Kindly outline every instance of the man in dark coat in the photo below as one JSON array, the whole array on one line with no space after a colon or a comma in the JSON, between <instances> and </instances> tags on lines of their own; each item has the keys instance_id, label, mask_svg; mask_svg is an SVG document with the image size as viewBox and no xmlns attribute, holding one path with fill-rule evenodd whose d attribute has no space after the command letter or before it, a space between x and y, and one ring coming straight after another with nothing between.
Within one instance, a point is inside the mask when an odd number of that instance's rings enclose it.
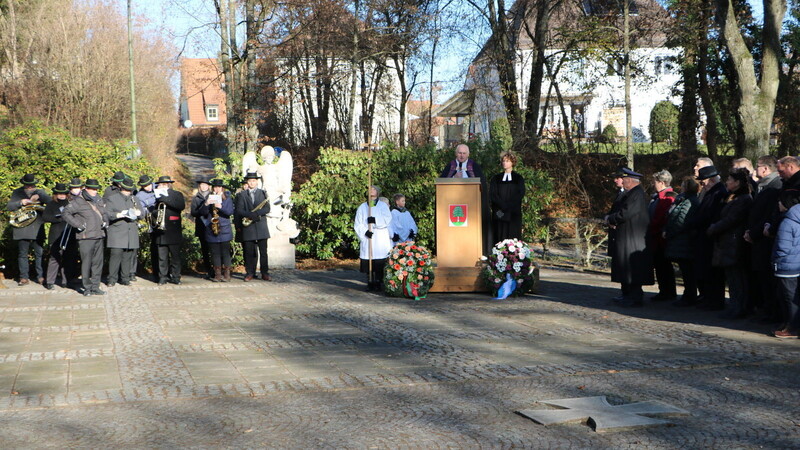
<instances>
[{"instance_id":1,"label":"man in dark coat","mask_svg":"<svg viewBox=\"0 0 800 450\"><path fill-rule=\"evenodd\" d=\"M75 238L75 230L65 222L62 216L62 212L69 202L68 197L70 188L64 183L57 183L53 190L53 199L47 204L43 213L43 220L51 224L48 237L49 256L44 287L49 290L53 289L59 274L61 275L62 285L66 286L70 280L77 278L75 271L78 262L77 249L77 242ZM80 187L80 180L72 180L78 184L78 190Z\"/></svg>"},{"instance_id":2,"label":"man in dark coat","mask_svg":"<svg viewBox=\"0 0 800 450\"><path fill-rule=\"evenodd\" d=\"M707 166L699 169L697 179L701 187L702 198L695 212L687 222L686 229L694 231L694 247L696 252L695 271L700 296L697 308L711 310L724 310L725 288L725 280L724 269L720 267L714 267L712 263L714 244L714 239L708 236L706 232L710 225L718 219L727 191L724 184L720 180L720 176L715 166Z\"/></svg>"},{"instance_id":3,"label":"man in dark coat","mask_svg":"<svg viewBox=\"0 0 800 450\"><path fill-rule=\"evenodd\" d=\"M608 223L608 217L618 211L620 207L622 198L625 191L623 187L623 181L624 175L622 171L623 167L620 167L616 172L611 175L615 186L615 190L614 199L611 208L608 213L604 218L604 222ZM608 255L613 261L616 245L616 228L612 226L608 226ZM624 292L623 295L613 298L613 300L618 302L623 300Z\"/></svg>"},{"instance_id":4,"label":"man in dark coat","mask_svg":"<svg viewBox=\"0 0 800 450\"><path fill-rule=\"evenodd\" d=\"M748 216L747 227L743 238L752 245L751 258L751 268L756 289L751 289L752 303L747 309L757 308L765 320L776 322L780 320L780 306L778 302L778 291L774 276L774 268L771 260L774 241L774 236L765 236L763 232L764 224L770 220L773 211L777 209L778 195L782 186L782 182L777 171L777 162L774 156L765 155L758 158L756 167L757 187L754 193L754 201Z\"/></svg>"},{"instance_id":5,"label":"man in dark coat","mask_svg":"<svg viewBox=\"0 0 800 450\"><path fill-rule=\"evenodd\" d=\"M103 266L103 246L108 220L104 200L97 194L101 184L95 179L86 179L84 190L76 196L72 196L69 203L65 208L62 214L65 221L76 230L81 260L81 270L84 296L106 294L99 287Z\"/></svg>"},{"instance_id":6,"label":"man in dark coat","mask_svg":"<svg viewBox=\"0 0 800 450\"><path fill-rule=\"evenodd\" d=\"M182 241L182 230L181 213L186 206L183 194L176 190L172 189L173 180L168 176L160 176L155 190L156 200L153 215L158 218L159 211L163 209L164 220L163 229L159 229L157 223L153 220L154 228L152 238L157 247L158 257L158 284L163 285L169 282L176 284L181 284L181 261L180 248Z\"/></svg>"},{"instance_id":7,"label":"man in dark coat","mask_svg":"<svg viewBox=\"0 0 800 450\"><path fill-rule=\"evenodd\" d=\"M110 180L111 185L105 188L102 196L104 200L108 199L112 195L118 193L120 190L120 183L127 177L124 173L120 171L116 171L112 176Z\"/></svg>"},{"instance_id":8,"label":"man in dark coat","mask_svg":"<svg viewBox=\"0 0 800 450\"><path fill-rule=\"evenodd\" d=\"M259 175L254 172L248 172L244 178L246 183L245 189L237 194L235 200L235 220L239 239L242 243L246 272L244 282L252 281L256 274L256 264L260 263L262 278L265 282L270 280L267 250L267 239L270 237L265 216L270 210L267 193L263 190L258 188ZM251 222L249 226L244 226L243 221L246 217Z\"/></svg>"},{"instance_id":9,"label":"man in dark coat","mask_svg":"<svg viewBox=\"0 0 800 450\"><path fill-rule=\"evenodd\" d=\"M51 201L51 197L42 189L37 188L38 181L33 174L25 174L20 181L22 187L15 189L12 193L6 209L11 212L17 211L24 207L37 208L35 221L23 227L14 227L11 238L18 243L18 262L20 275L18 284L21 286L29 284L29 253L32 246L35 258L34 265L38 282L43 284L45 275L42 264L43 246L45 239L45 231L43 225L42 213L45 205Z\"/></svg>"},{"instance_id":10,"label":"man in dark coat","mask_svg":"<svg viewBox=\"0 0 800 450\"><path fill-rule=\"evenodd\" d=\"M198 191L192 199L190 207L190 213L195 222L195 234L200 242L203 261L203 266L208 274L206 278L211 279L215 277L215 273L211 263L211 258L209 246L206 237L206 226L203 220L201 220L200 208L204 205L211 191L210 181L206 178L202 178L197 181Z\"/></svg>"},{"instance_id":11,"label":"man in dark coat","mask_svg":"<svg viewBox=\"0 0 800 450\"><path fill-rule=\"evenodd\" d=\"M118 280L124 286L130 285L131 279L132 267L139 248L139 238L138 219L144 214L144 210L136 197L132 195L134 188L134 181L126 176L119 184L117 192L109 196L106 200L106 207L110 223L107 232L107 246L110 250L108 272L107 287L113 287Z\"/></svg>"},{"instance_id":12,"label":"man in dark coat","mask_svg":"<svg viewBox=\"0 0 800 450\"><path fill-rule=\"evenodd\" d=\"M642 286L654 284L652 261L652 255L646 243L646 235L649 223L648 198L640 183L642 175L629 169L622 169L624 194L620 200L619 209L607 218L608 225L616 228L616 236L614 254L612 261L612 281L621 283L623 298L619 305L626 307L638 307L643 305L643 295Z\"/></svg>"}]
</instances>

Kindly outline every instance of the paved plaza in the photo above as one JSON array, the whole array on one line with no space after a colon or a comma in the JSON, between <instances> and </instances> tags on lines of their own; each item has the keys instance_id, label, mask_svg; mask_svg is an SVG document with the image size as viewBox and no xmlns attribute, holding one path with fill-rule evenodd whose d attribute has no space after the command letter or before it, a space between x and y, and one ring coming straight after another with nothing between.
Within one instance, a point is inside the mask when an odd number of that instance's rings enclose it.
<instances>
[{"instance_id":1,"label":"paved plaza","mask_svg":"<svg viewBox=\"0 0 800 450\"><path fill-rule=\"evenodd\" d=\"M639 309L623 309L609 304L617 292L606 276L544 268L539 294L497 302L485 294L433 295L420 302L365 293L361 275L352 271L274 272L274 282L213 283L187 276L183 285L158 287L147 280L108 289L108 295L85 297L66 289L45 290L39 285L20 287L8 281L0 293L0 442L3 448L25 447L490 448L800 448L800 340L778 340L767 335L768 327L751 322L718 320L715 314L650 303ZM598 434L582 423L542 426L514 411L551 408L544 400L605 395L612 405L655 400L689 411L691 416L671 418L673 424Z\"/></svg>"}]
</instances>

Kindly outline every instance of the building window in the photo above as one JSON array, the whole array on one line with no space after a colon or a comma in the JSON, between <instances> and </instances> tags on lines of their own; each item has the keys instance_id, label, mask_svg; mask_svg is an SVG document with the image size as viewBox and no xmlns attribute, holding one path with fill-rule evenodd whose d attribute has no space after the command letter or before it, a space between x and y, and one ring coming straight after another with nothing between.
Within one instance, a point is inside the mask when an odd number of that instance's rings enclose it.
<instances>
[{"instance_id":1,"label":"building window","mask_svg":"<svg viewBox=\"0 0 800 450\"><path fill-rule=\"evenodd\" d=\"M665 75L672 74L674 71L672 60L670 57L659 56L654 58L655 71L655 75Z\"/></svg>"},{"instance_id":2,"label":"building window","mask_svg":"<svg viewBox=\"0 0 800 450\"><path fill-rule=\"evenodd\" d=\"M205 113L206 115L206 119L209 121L217 121L219 120L218 109L218 105L214 105L210 104L206 105L206 109Z\"/></svg>"}]
</instances>

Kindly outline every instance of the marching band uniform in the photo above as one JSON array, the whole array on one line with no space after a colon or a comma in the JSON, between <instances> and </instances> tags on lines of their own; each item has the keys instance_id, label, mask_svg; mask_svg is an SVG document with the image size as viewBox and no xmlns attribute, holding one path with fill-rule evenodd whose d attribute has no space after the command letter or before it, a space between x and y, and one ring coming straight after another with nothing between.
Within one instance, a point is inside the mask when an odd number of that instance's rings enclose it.
<instances>
[{"instance_id":1,"label":"marching band uniform","mask_svg":"<svg viewBox=\"0 0 800 450\"><path fill-rule=\"evenodd\" d=\"M156 198L153 189L153 178L147 175L141 175L137 183L140 189L136 192L135 196L141 205L142 209L149 219L154 208ZM151 238L150 245L151 265L153 268L153 273L156 273L157 261L157 249ZM136 281L136 277L138 262L138 257L134 257L130 277L131 281ZM148 228L145 232L152 233L152 229ZM148 220L146 224L150 225L152 223Z\"/></svg>"},{"instance_id":2,"label":"marching band uniform","mask_svg":"<svg viewBox=\"0 0 800 450\"><path fill-rule=\"evenodd\" d=\"M198 190L196 194L192 199L190 207L190 214L195 220L195 234L200 242L203 261L203 266L208 274L208 278L213 278L215 275L212 268L210 251L208 241L206 239L206 225L202 219L199 211L200 207L204 204L211 191L209 187L210 182L204 178L197 181L198 186ZM206 187L205 192L200 188Z\"/></svg>"},{"instance_id":3,"label":"marching band uniform","mask_svg":"<svg viewBox=\"0 0 800 450\"><path fill-rule=\"evenodd\" d=\"M103 200L107 200L111 196L119 192L120 190L120 183L127 177L124 173L120 171L116 171L110 179L111 185L105 188L102 196Z\"/></svg>"},{"instance_id":4,"label":"marching band uniform","mask_svg":"<svg viewBox=\"0 0 800 450\"><path fill-rule=\"evenodd\" d=\"M32 246L34 250L35 262L34 266L38 281L44 283L44 273L42 265L43 245L45 241L45 234L43 224L42 214L40 212L34 221L25 227L13 228L12 239L18 242L19 285L25 285L29 283L29 251ZM11 212L16 211L27 205L39 203L45 205L51 201L51 197L43 190L36 187L38 181L33 174L27 174L19 181L23 186L14 190L12 193L6 209Z\"/></svg>"},{"instance_id":5,"label":"marching band uniform","mask_svg":"<svg viewBox=\"0 0 800 450\"><path fill-rule=\"evenodd\" d=\"M225 191L222 179L214 179L210 181L214 194L222 195L222 200L219 204L209 205L207 200L201 204L198 209L197 223L202 223L205 235L203 237L210 249L214 274L211 281L218 282L231 280L231 242L233 238L233 230L231 219L235 212L235 208L231 192ZM214 234L214 227L212 221L214 217L214 208L216 212L219 229L218 234Z\"/></svg>"},{"instance_id":6,"label":"marching band uniform","mask_svg":"<svg viewBox=\"0 0 800 450\"><path fill-rule=\"evenodd\" d=\"M51 224L48 237L49 255L46 273L46 279L43 285L48 290L52 290L60 273L63 286L67 286L70 280L77 278L76 270L78 259L77 242L75 238L75 230L65 222L62 216L62 212L69 202L69 187L63 183L57 183L53 190L53 199L47 204L43 213L43 220ZM59 194L66 194L67 198L60 200L55 197ZM77 180L78 188L81 180Z\"/></svg>"},{"instance_id":7,"label":"marching band uniform","mask_svg":"<svg viewBox=\"0 0 800 450\"><path fill-rule=\"evenodd\" d=\"M103 266L103 241L108 221L104 200L96 193L100 186L96 179L88 179L85 184L85 188L79 195L73 196L61 215L67 223L75 229L81 257L81 265L82 281L84 289L83 295L102 295L106 293L99 289L100 280ZM89 190L95 191L91 194Z\"/></svg>"},{"instance_id":8,"label":"marching band uniform","mask_svg":"<svg viewBox=\"0 0 800 450\"><path fill-rule=\"evenodd\" d=\"M118 190L106 199L106 207L109 218L109 226L107 232L107 246L110 250L107 286L112 287L119 281L123 285L130 285L131 268L136 257L139 246L139 240L138 219L144 212L137 198L132 193L134 186L133 180L126 177L119 184Z\"/></svg>"},{"instance_id":9,"label":"marching band uniform","mask_svg":"<svg viewBox=\"0 0 800 450\"><path fill-rule=\"evenodd\" d=\"M358 207L354 222L354 229L360 242L361 273L367 273L369 278L370 240L372 251L372 277L368 284L368 290L380 290L382 285L384 264L393 246L389 233L389 229L392 219L392 215L387 205L381 201L376 201L379 194L378 188L372 187L371 192L376 192L375 196L371 195L370 200L372 202L371 213L368 205L365 201ZM371 222L373 231L368 230Z\"/></svg>"},{"instance_id":10,"label":"marching band uniform","mask_svg":"<svg viewBox=\"0 0 800 450\"><path fill-rule=\"evenodd\" d=\"M256 263L260 262L262 277L263 281L270 281L267 250L267 240L270 236L265 215L270 212L270 205L267 201L264 206L255 211L252 211L268 198L266 191L257 188L258 173L248 172L244 178L247 184L246 189L238 193L235 200L235 218L239 239L242 240L246 272L244 281L250 281L255 277L256 269ZM248 227L242 226L242 221L245 217L253 221Z\"/></svg>"},{"instance_id":11,"label":"marching band uniform","mask_svg":"<svg viewBox=\"0 0 800 450\"><path fill-rule=\"evenodd\" d=\"M181 270L181 261L180 248L182 241L182 231L181 212L185 207L185 200L183 194L171 188L173 181L169 176L160 176L156 184L162 189L162 185L168 186L167 195L160 195L159 190L156 190L156 201L154 210L157 212L161 204L165 205L165 230L154 229L152 238L157 247L158 257L158 284L163 285L168 281L174 284L180 284Z\"/></svg>"}]
</instances>

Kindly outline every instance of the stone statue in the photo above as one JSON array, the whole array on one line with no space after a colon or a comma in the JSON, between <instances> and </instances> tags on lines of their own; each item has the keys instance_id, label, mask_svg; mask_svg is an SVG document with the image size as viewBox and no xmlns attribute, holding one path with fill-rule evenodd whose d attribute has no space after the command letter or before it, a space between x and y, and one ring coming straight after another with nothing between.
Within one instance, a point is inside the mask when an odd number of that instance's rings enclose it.
<instances>
[{"instance_id":1,"label":"stone statue","mask_svg":"<svg viewBox=\"0 0 800 450\"><path fill-rule=\"evenodd\" d=\"M291 198L293 163L291 154L287 151L282 151L275 162L275 149L270 146L264 146L261 150L261 158L264 163L255 170L261 176L261 187L265 189L270 200L271 209L267 216L267 224L270 235L268 250L270 266L278 268L294 268L294 245L289 242L300 234L297 224L290 216L292 207Z\"/></svg>"},{"instance_id":2,"label":"stone statue","mask_svg":"<svg viewBox=\"0 0 800 450\"><path fill-rule=\"evenodd\" d=\"M255 151L251 150L246 152L242 159L242 164L241 177L243 177L249 172L256 172L259 168L257 155Z\"/></svg>"}]
</instances>

